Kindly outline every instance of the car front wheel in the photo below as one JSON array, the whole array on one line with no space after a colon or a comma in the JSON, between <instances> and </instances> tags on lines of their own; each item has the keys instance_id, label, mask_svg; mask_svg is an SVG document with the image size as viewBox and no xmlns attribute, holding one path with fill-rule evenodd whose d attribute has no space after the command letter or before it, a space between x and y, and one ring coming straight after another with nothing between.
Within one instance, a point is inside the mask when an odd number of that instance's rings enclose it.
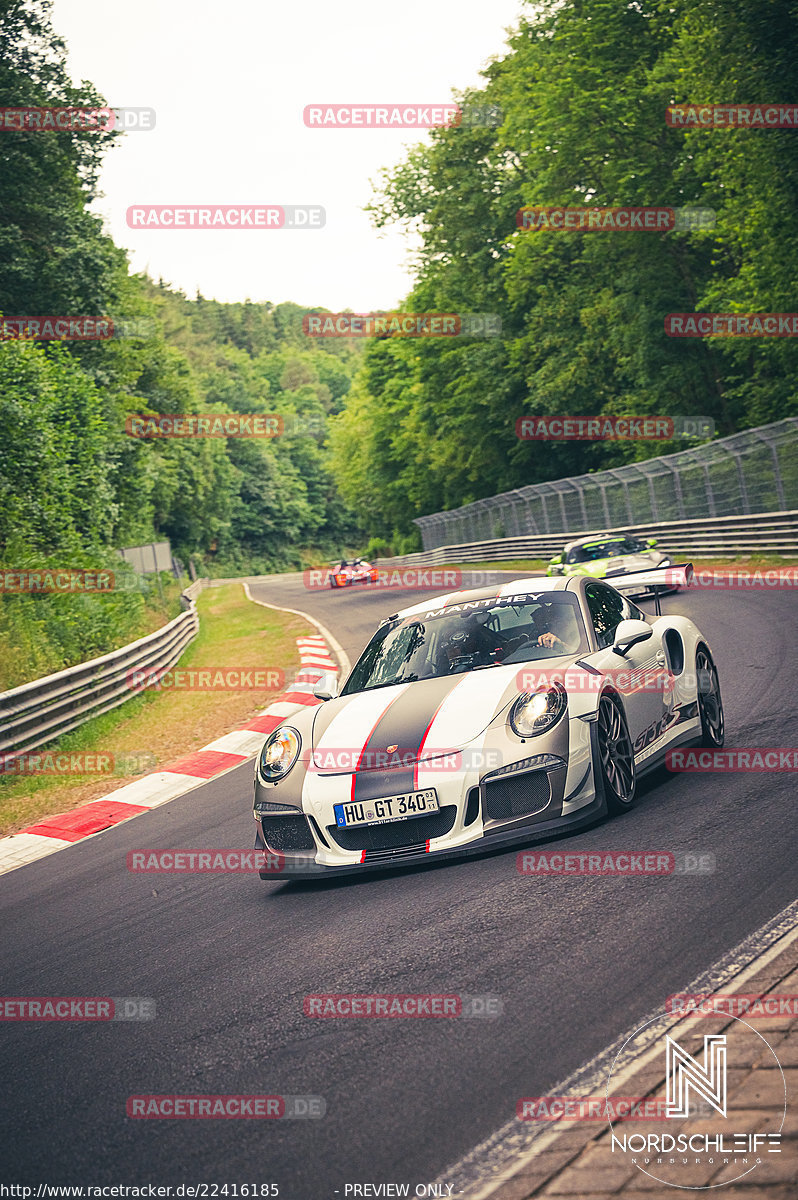
<instances>
[{"instance_id":1,"label":"car front wheel","mask_svg":"<svg viewBox=\"0 0 798 1200\"><path fill-rule=\"evenodd\" d=\"M725 722L717 670L711 655L704 646L699 646L696 655L697 695L702 735L701 746L712 748L722 747L725 739Z\"/></svg>"},{"instance_id":2,"label":"car front wheel","mask_svg":"<svg viewBox=\"0 0 798 1200\"><path fill-rule=\"evenodd\" d=\"M633 747L625 715L619 703L610 694L604 694L599 703L597 736L599 759L597 766L602 780L609 813L616 814L628 811L634 803L636 787L636 777Z\"/></svg>"}]
</instances>

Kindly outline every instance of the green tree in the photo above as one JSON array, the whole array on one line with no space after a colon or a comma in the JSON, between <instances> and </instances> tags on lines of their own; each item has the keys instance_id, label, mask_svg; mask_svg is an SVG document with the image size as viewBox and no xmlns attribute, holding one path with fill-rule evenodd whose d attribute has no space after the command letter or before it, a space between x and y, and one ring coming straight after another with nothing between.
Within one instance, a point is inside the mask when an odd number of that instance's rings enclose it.
<instances>
[{"instance_id":1,"label":"green tree","mask_svg":"<svg viewBox=\"0 0 798 1200\"><path fill-rule=\"evenodd\" d=\"M597 469L676 448L658 443L544 444L517 440L514 421L524 414L699 414L712 417L721 434L794 412L794 343L668 339L663 328L667 312L699 309L790 310L795 268L796 144L790 132L684 132L666 125L666 106L684 101L779 100L795 94L796 5L785 0L646 0L623 6L612 0L549 0L528 7L506 55L486 68L484 88L462 98L466 104L497 107L503 118L496 128L462 126L435 132L383 178L371 208L376 227L399 223L421 235L415 285L403 308L497 313L503 324L502 343L377 341L371 347L333 435L334 458L345 495L365 520L370 511L373 531L409 530L412 517L527 484ZM716 229L683 233L553 233L516 228L516 214L523 205L707 207L717 210ZM346 455L354 442L370 454L368 481Z\"/></svg>"}]
</instances>

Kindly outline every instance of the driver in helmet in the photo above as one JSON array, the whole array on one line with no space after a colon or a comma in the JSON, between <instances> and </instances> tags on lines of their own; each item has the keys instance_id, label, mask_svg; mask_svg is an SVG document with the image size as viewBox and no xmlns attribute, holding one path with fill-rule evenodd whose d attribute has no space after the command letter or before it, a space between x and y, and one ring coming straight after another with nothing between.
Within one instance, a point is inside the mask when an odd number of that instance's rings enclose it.
<instances>
[{"instance_id":1,"label":"driver in helmet","mask_svg":"<svg viewBox=\"0 0 798 1200\"><path fill-rule=\"evenodd\" d=\"M453 632L443 645L439 663L442 673L448 673L458 659L478 656L478 665L486 665L499 662L527 640L525 635L506 640L497 636L485 626L486 614L470 613L462 618L462 627Z\"/></svg>"}]
</instances>

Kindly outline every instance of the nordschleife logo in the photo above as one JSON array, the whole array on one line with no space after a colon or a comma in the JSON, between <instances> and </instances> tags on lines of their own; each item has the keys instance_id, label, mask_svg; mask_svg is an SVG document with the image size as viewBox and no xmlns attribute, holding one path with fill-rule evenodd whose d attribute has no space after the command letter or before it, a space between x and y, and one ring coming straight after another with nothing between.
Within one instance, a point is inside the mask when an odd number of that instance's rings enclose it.
<instances>
[{"instance_id":1,"label":"nordschleife logo","mask_svg":"<svg viewBox=\"0 0 798 1200\"><path fill-rule=\"evenodd\" d=\"M781 1140L786 1111L786 1082L778 1058L765 1038L745 1020L723 1013L710 1035L698 1029L698 1019L689 1018L674 1025L672 1012L657 1014L627 1038L615 1058L607 1080L607 1117L611 1131L610 1148L613 1156L637 1168L648 1177L668 1186L693 1190L716 1189L749 1176L755 1184L757 1168L782 1151ZM614 1117L610 1099L615 1093L641 1095L653 1115L642 1130L629 1116ZM642 1090L632 1081L644 1079Z\"/></svg>"},{"instance_id":2,"label":"nordschleife logo","mask_svg":"<svg viewBox=\"0 0 798 1200\"><path fill-rule=\"evenodd\" d=\"M670 1036L666 1035L667 1102L666 1111L668 1118L690 1118L689 1095L690 1088L717 1111L722 1117L726 1118L726 1037L722 1035L704 1037L704 1061L702 1066Z\"/></svg>"}]
</instances>

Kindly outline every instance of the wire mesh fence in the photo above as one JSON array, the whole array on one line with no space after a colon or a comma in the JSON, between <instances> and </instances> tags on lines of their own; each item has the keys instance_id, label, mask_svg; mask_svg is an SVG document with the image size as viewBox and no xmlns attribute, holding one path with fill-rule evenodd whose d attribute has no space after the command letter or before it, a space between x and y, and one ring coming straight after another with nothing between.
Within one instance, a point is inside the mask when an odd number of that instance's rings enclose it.
<instances>
[{"instance_id":1,"label":"wire mesh fence","mask_svg":"<svg viewBox=\"0 0 798 1200\"><path fill-rule=\"evenodd\" d=\"M523 487L451 510L417 518L425 551L445 545L516 536L587 532L604 528L798 509L798 418L787 418L779 422L752 429L691 449L586 475Z\"/></svg>"}]
</instances>

